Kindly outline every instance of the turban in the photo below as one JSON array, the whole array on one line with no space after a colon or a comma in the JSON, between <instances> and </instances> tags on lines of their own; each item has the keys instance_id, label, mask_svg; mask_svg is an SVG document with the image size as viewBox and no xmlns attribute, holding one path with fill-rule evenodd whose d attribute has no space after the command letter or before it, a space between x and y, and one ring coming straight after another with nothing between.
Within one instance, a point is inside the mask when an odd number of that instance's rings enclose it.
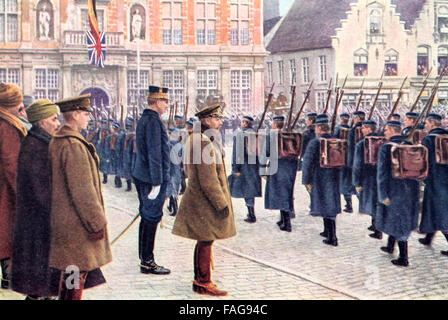
<instances>
[{"instance_id":1,"label":"turban","mask_svg":"<svg viewBox=\"0 0 448 320\"><path fill-rule=\"evenodd\" d=\"M13 108L17 106L23 101L23 97L19 87L17 85L9 83L0 83L0 107L7 108Z\"/></svg>"},{"instance_id":2,"label":"turban","mask_svg":"<svg viewBox=\"0 0 448 320\"><path fill-rule=\"evenodd\" d=\"M58 106L50 101L49 99L40 99L38 100L37 100L30 106L26 109L27 116L29 122L34 123L44 119L46 119L56 114L59 114L60 111Z\"/></svg>"}]
</instances>

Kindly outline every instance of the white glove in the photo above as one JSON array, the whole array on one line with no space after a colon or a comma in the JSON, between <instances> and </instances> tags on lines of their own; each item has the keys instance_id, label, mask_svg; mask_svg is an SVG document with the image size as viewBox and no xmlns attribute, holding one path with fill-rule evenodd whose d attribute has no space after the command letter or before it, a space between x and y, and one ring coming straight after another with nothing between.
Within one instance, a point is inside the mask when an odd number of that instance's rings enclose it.
<instances>
[{"instance_id":1,"label":"white glove","mask_svg":"<svg viewBox=\"0 0 448 320\"><path fill-rule=\"evenodd\" d=\"M156 199L160 191L160 185L156 186L154 186L150 193L148 195L148 199L151 200L152 200Z\"/></svg>"}]
</instances>

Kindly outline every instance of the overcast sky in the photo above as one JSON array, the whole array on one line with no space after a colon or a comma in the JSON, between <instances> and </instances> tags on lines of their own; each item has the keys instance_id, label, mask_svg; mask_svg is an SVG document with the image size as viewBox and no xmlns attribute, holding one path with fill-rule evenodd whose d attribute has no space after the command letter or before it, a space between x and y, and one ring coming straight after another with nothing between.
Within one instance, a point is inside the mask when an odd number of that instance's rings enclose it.
<instances>
[{"instance_id":1,"label":"overcast sky","mask_svg":"<svg viewBox=\"0 0 448 320\"><path fill-rule=\"evenodd\" d=\"M280 15L283 16L289 8L290 4L291 6L292 0L280 0Z\"/></svg>"}]
</instances>

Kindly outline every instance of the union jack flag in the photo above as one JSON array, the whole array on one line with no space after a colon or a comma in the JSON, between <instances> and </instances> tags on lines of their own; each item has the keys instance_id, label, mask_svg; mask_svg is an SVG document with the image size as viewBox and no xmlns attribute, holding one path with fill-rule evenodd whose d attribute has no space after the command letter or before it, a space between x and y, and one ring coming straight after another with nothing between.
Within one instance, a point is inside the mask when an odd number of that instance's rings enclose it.
<instances>
[{"instance_id":1,"label":"union jack flag","mask_svg":"<svg viewBox=\"0 0 448 320\"><path fill-rule=\"evenodd\" d=\"M100 32L97 38L93 32L87 31L86 33L88 49L89 59L89 63L93 65L104 68L104 64L106 57L106 41L105 32Z\"/></svg>"}]
</instances>

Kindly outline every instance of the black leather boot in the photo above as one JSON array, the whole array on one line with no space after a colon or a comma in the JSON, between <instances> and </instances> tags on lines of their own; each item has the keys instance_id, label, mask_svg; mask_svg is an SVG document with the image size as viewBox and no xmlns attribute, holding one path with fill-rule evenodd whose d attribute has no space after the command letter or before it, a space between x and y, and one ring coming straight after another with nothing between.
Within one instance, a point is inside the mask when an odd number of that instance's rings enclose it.
<instances>
[{"instance_id":1,"label":"black leather boot","mask_svg":"<svg viewBox=\"0 0 448 320\"><path fill-rule=\"evenodd\" d=\"M328 235L327 239L325 239L324 238L323 243L334 246L338 246L338 240L336 236L336 225L335 220L331 219L327 219L328 227Z\"/></svg>"},{"instance_id":2,"label":"black leather boot","mask_svg":"<svg viewBox=\"0 0 448 320\"><path fill-rule=\"evenodd\" d=\"M172 196L172 210L170 216L176 216L178 209L178 201L176 197ZM171 198L170 199L171 201Z\"/></svg>"},{"instance_id":3,"label":"black leather boot","mask_svg":"<svg viewBox=\"0 0 448 320\"><path fill-rule=\"evenodd\" d=\"M247 206L248 212L248 214L245 220L244 218L244 221L250 223L255 223L256 221L256 217L254 211L254 207L250 206Z\"/></svg>"},{"instance_id":4,"label":"black leather boot","mask_svg":"<svg viewBox=\"0 0 448 320\"><path fill-rule=\"evenodd\" d=\"M127 187L126 192L128 192L132 191L132 180L128 179L127 181L126 179Z\"/></svg>"},{"instance_id":5,"label":"black leather boot","mask_svg":"<svg viewBox=\"0 0 448 320\"><path fill-rule=\"evenodd\" d=\"M122 182L120 177L119 176L115 176L115 187L117 188L121 188L122 186Z\"/></svg>"},{"instance_id":6,"label":"black leather boot","mask_svg":"<svg viewBox=\"0 0 448 320\"><path fill-rule=\"evenodd\" d=\"M8 289L10 288L10 284L11 264L11 259L9 258L7 258L0 261L0 262L2 274L1 283L1 288L4 289Z\"/></svg>"},{"instance_id":7,"label":"black leather boot","mask_svg":"<svg viewBox=\"0 0 448 320\"><path fill-rule=\"evenodd\" d=\"M389 236L388 239L387 246L385 247L381 247L381 250L387 253L392 254L394 252L394 248L396 239L392 236Z\"/></svg>"},{"instance_id":8,"label":"black leather boot","mask_svg":"<svg viewBox=\"0 0 448 320\"><path fill-rule=\"evenodd\" d=\"M427 233L425 237L426 238L420 238L419 241L421 244L428 246L430 246L435 235L435 232L431 233Z\"/></svg>"},{"instance_id":9,"label":"black leather boot","mask_svg":"<svg viewBox=\"0 0 448 320\"><path fill-rule=\"evenodd\" d=\"M408 246L407 241L398 241L399 251L399 258L391 261L394 265L406 267L409 265L408 258Z\"/></svg>"},{"instance_id":10,"label":"black leather boot","mask_svg":"<svg viewBox=\"0 0 448 320\"><path fill-rule=\"evenodd\" d=\"M327 238L328 236L328 220L327 218L323 218L324 230L324 231L320 233L320 236Z\"/></svg>"},{"instance_id":11,"label":"black leather boot","mask_svg":"<svg viewBox=\"0 0 448 320\"><path fill-rule=\"evenodd\" d=\"M161 266L159 266L155 263L154 256L153 252L156 232L158 223L151 223L142 219L140 224L139 235L139 253L141 262L140 263L140 269L141 273L148 274L160 274L165 275L170 273L170 270Z\"/></svg>"},{"instance_id":12,"label":"black leather boot","mask_svg":"<svg viewBox=\"0 0 448 320\"><path fill-rule=\"evenodd\" d=\"M108 175L103 173L103 179L102 183L105 184L108 182Z\"/></svg>"},{"instance_id":13,"label":"black leather boot","mask_svg":"<svg viewBox=\"0 0 448 320\"><path fill-rule=\"evenodd\" d=\"M292 231L291 224L290 213L287 211L281 211L283 216L284 222L284 224L280 226L280 230L288 232L290 232Z\"/></svg>"},{"instance_id":14,"label":"black leather boot","mask_svg":"<svg viewBox=\"0 0 448 320\"><path fill-rule=\"evenodd\" d=\"M346 202L346 203L345 207L343 211L349 213L353 213L352 201L351 196L344 196L344 198Z\"/></svg>"},{"instance_id":15,"label":"black leather boot","mask_svg":"<svg viewBox=\"0 0 448 320\"><path fill-rule=\"evenodd\" d=\"M448 251L441 251L441 254L447 256L448 256ZM447 241L448 241L448 234L443 233L445 234L444 235Z\"/></svg>"},{"instance_id":16,"label":"black leather boot","mask_svg":"<svg viewBox=\"0 0 448 320\"><path fill-rule=\"evenodd\" d=\"M280 219L281 220L277 221L277 225L281 228L284 224L285 223L284 221L284 217L282 213L282 211L280 211Z\"/></svg>"}]
</instances>

